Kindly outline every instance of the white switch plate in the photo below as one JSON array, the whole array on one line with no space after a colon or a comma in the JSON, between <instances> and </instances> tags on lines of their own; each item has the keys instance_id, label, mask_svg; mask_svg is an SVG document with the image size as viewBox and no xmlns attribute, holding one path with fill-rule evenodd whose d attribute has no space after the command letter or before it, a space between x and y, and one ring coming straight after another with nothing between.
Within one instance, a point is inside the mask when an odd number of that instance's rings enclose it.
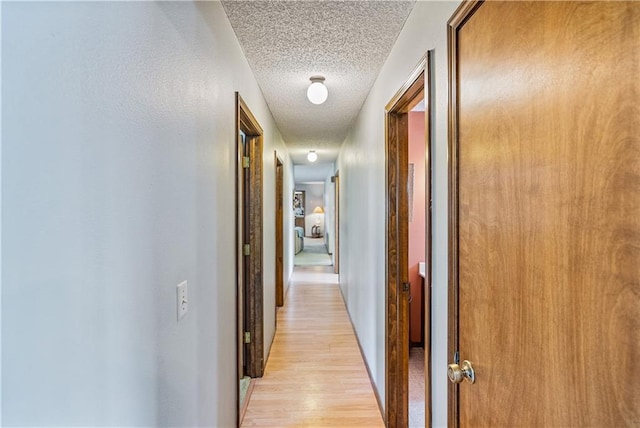
<instances>
[{"instance_id":1,"label":"white switch plate","mask_svg":"<svg viewBox=\"0 0 640 428\"><path fill-rule=\"evenodd\" d=\"M185 316L188 310L187 286L187 280L177 285L177 319L179 320Z\"/></svg>"}]
</instances>

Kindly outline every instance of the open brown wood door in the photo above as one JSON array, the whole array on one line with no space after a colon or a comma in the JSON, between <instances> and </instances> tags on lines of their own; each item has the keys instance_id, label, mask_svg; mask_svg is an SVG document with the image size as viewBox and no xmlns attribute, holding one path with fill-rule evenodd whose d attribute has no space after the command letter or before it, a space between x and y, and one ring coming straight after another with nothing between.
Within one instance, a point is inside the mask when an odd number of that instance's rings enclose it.
<instances>
[{"instance_id":1,"label":"open brown wood door","mask_svg":"<svg viewBox=\"0 0 640 428\"><path fill-rule=\"evenodd\" d=\"M607 427L640 426L640 239L640 2L488 2L463 4L450 22L451 122L450 327L450 354L472 362L476 383L450 384L450 422L451 426L538 427Z\"/></svg>"},{"instance_id":2,"label":"open brown wood door","mask_svg":"<svg viewBox=\"0 0 640 428\"><path fill-rule=\"evenodd\" d=\"M239 372L240 376L262 377L264 368L264 341L263 248L263 130L240 95L236 91L237 179L236 185L237 241L237 250L238 324L238 367L244 366L244 370Z\"/></svg>"},{"instance_id":3,"label":"open brown wood door","mask_svg":"<svg viewBox=\"0 0 640 428\"><path fill-rule=\"evenodd\" d=\"M275 151L274 153L276 177L275 176L276 185L275 206L276 204L275 215L275 288L276 294L275 299L276 303L276 307L282 307L284 304L284 216L284 164Z\"/></svg>"}]
</instances>

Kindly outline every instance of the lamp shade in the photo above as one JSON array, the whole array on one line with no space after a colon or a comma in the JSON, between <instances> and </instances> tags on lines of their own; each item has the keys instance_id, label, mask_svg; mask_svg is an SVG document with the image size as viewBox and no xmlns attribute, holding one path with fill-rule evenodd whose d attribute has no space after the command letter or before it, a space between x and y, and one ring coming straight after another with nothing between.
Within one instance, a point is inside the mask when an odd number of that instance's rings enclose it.
<instances>
[{"instance_id":1,"label":"lamp shade","mask_svg":"<svg viewBox=\"0 0 640 428\"><path fill-rule=\"evenodd\" d=\"M313 211L313 213L318 214L324 213L324 211L322 207L318 206L316 206Z\"/></svg>"}]
</instances>

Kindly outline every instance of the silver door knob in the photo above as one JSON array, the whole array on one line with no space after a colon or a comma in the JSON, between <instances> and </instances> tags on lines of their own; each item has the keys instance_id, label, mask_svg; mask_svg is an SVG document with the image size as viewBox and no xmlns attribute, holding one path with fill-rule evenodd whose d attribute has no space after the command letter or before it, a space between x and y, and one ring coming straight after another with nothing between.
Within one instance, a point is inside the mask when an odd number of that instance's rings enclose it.
<instances>
[{"instance_id":1,"label":"silver door knob","mask_svg":"<svg viewBox=\"0 0 640 428\"><path fill-rule=\"evenodd\" d=\"M450 381L456 384L461 383L463 379L472 384L475 383L475 373L471 362L467 360L464 360L461 366L457 364L450 364L448 367L448 376Z\"/></svg>"}]
</instances>

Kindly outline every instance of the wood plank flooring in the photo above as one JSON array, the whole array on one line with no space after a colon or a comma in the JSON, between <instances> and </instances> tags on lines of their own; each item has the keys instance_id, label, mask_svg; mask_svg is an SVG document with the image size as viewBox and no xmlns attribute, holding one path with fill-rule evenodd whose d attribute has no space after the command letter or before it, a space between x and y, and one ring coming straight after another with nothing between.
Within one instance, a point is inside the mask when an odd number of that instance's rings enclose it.
<instances>
[{"instance_id":1,"label":"wood plank flooring","mask_svg":"<svg viewBox=\"0 0 640 428\"><path fill-rule=\"evenodd\" d=\"M261 426L276 427L384 427L383 421L337 283L337 276L331 273L332 267L316 268L296 268L284 306L278 312L277 331L263 378L257 379L242 423L243 427Z\"/></svg>"}]
</instances>

